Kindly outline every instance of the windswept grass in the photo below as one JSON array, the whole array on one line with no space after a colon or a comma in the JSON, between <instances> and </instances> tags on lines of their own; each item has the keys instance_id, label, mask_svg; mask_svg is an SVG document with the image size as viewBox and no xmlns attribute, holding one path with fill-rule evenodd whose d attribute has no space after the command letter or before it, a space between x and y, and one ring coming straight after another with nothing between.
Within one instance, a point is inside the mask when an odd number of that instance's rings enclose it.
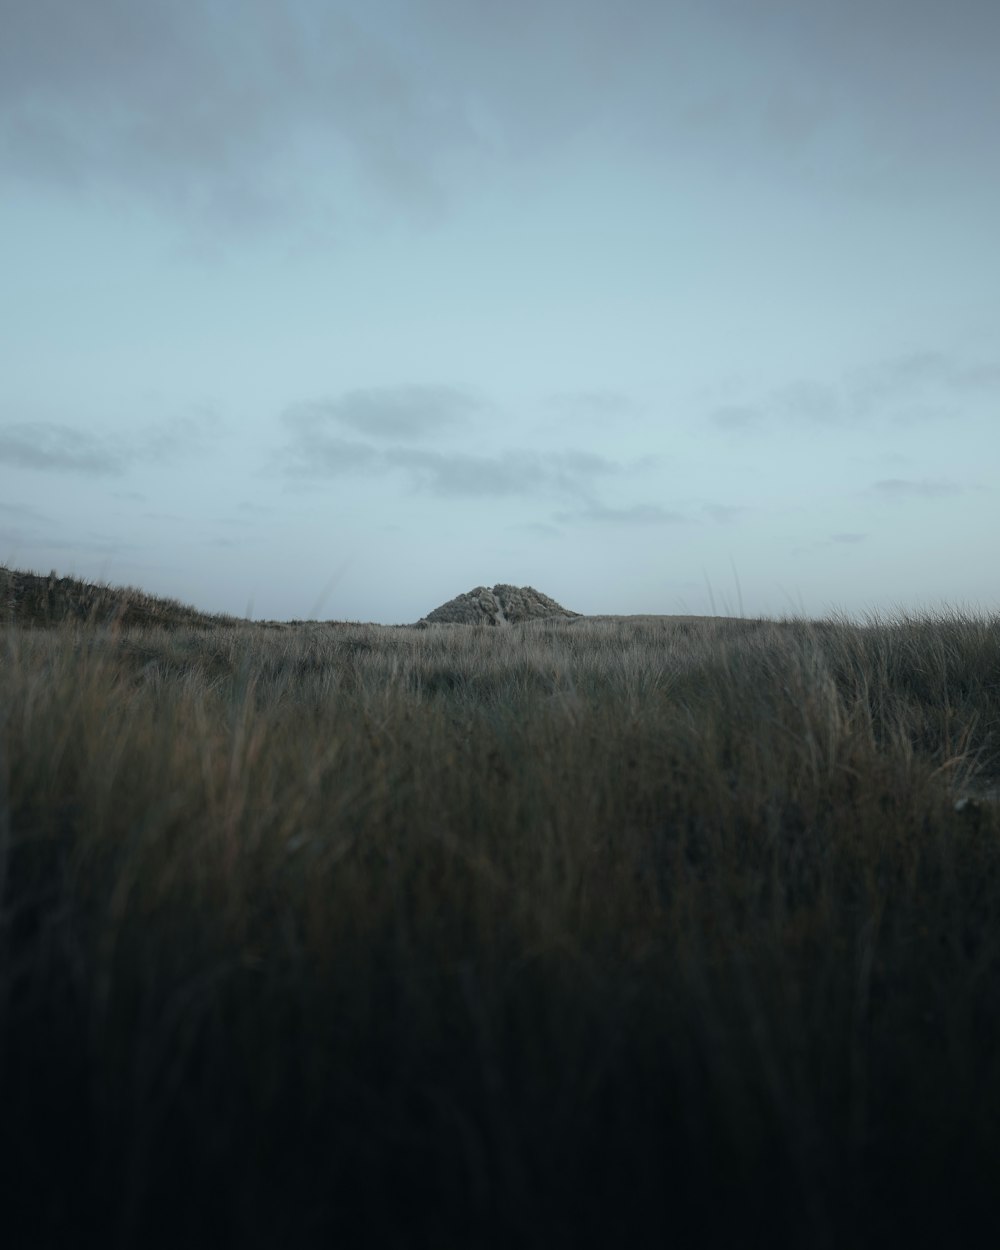
<instances>
[{"instance_id":1,"label":"windswept grass","mask_svg":"<svg viewBox=\"0 0 1000 1250\"><path fill-rule=\"evenodd\" d=\"M36 1220L32 1246L81 1244L86 1230L114 1245L377 1246L731 1245L888 1246L910 1233L956 1236L991 1202L1000 1152L1000 811L987 797L1000 775L1000 618L961 616L846 622L582 622L494 629L252 628L9 627L0 637L0 1125L8 1187Z\"/></svg>"},{"instance_id":2,"label":"windswept grass","mask_svg":"<svg viewBox=\"0 0 1000 1250\"><path fill-rule=\"evenodd\" d=\"M90 583L68 576L60 577L54 569L46 576L0 565L0 625L16 624L24 628L47 627L67 621L100 625L214 628L223 625L236 626L239 618L218 614L207 614L173 599L150 595L134 587L115 587L105 583Z\"/></svg>"}]
</instances>

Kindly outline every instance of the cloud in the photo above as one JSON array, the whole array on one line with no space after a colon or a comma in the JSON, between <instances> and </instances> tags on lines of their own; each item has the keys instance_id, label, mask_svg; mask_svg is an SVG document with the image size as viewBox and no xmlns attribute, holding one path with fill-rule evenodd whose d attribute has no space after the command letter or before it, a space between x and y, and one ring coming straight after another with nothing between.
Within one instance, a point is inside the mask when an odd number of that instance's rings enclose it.
<instances>
[{"instance_id":1,"label":"cloud","mask_svg":"<svg viewBox=\"0 0 1000 1250\"><path fill-rule=\"evenodd\" d=\"M540 453L515 448L493 454L436 451L405 446L381 447L300 427L294 440L279 455L281 470L291 477L321 479L361 473L379 477L398 470L407 474L414 489L441 498L515 497L545 496L554 492L575 497L597 476L619 473L619 466L599 456L577 451Z\"/></svg>"},{"instance_id":2,"label":"cloud","mask_svg":"<svg viewBox=\"0 0 1000 1250\"><path fill-rule=\"evenodd\" d=\"M729 431L748 431L759 427L762 422L762 413L758 408L748 405L724 405L716 408L709 414L709 419L722 430Z\"/></svg>"},{"instance_id":3,"label":"cloud","mask_svg":"<svg viewBox=\"0 0 1000 1250\"><path fill-rule=\"evenodd\" d=\"M383 453L367 444L354 440L308 432L280 453L279 460L284 472L293 477L333 477L356 472L377 472L385 467L385 457Z\"/></svg>"},{"instance_id":4,"label":"cloud","mask_svg":"<svg viewBox=\"0 0 1000 1250\"><path fill-rule=\"evenodd\" d=\"M961 412L951 405L924 403L913 403L901 406L893 411L889 421L893 426L908 429L912 429L919 426L945 426L948 422L961 416Z\"/></svg>"},{"instance_id":5,"label":"cloud","mask_svg":"<svg viewBox=\"0 0 1000 1250\"><path fill-rule=\"evenodd\" d=\"M729 156L728 141L792 159L834 137L833 159L805 162L805 177L837 176L846 158L835 144L846 125L860 131L857 182L886 165L920 178L951 161L980 166L992 156L999 89L991 55L998 33L995 3L965 1L959 12L915 0L845 5L776 5L770 0L720 0L707 19L697 4L632 0L626 21L611 0L481 3L464 0L409 0L404 4L371 4L356 0L187 0L182 4L108 0L5 0L0 50L0 173L62 190L117 192L146 198L180 217L240 228L267 226L306 214L326 228L359 183L396 210L426 221L446 212L456 179L480 172L489 161L545 157L585 131L662 155L669 145L689 144L706 152L705 126ZM700 70L706 59L719 66L720 89ZM315 169L325 171L326 194L316 193Z\"/></svg>"},{"instance_id":6,"label":"cloud","mask_svg":"<svg viewBox=\"0 0 1000 1250\"><path fill-rule=\"evenodd\" d=\"M950 409L940 403L941 399L955 401L993 392L1000 386L1000 365L981 360L972 361L938 350L921 350L892 356L855 371L846 380L850 411L855 418L861 419L891 411L895 422L908 424L950 414Z\"/></svg>"},{"instance_id":7,"label":"cloud","mask_svg":"<svg viewBox=\"0 0 1000 1250\"><path fill-rule=\"evenodd\" d=\"M878 466L895 468L904 467L915 462L913 457L895 452L886 452L876 455L868 455L864 456L852 455L846 458L849 463L867 467L872 466Z\"/></svg>"},{"instance_id":8,"label":"cloud","mask_svg":"<svg viewBox=\"0 0 1000 1250\"><path fill-rule=\"evenodd\" d=\"M641 410L641 405L626 393L618 390L597 388L556 392L546 397L546 404L560 416L570 419L580 419L588 421L605 421L637 415Z\"/></svg>"},{"instance_id":9,"label":"cloud","mask_svg":"<svg viewBox=\"0 0 1000 1250\"><path fill-rule=\"evenodd\" d=\"M562 532L557 526L544 522L535 521L515 524L507 527L508 529L520 532L525 532L541 538L553 538L560 537Z\"/></svg>"},{"instance_id":10,"label":"cloud","mask_svg":"<svg viewBox=\"0 0 1000 1250\"><path fill-rule=\"evenodd\" d=\"M820 381L799 379L772 392L767 406L783 419L795 421L805 421L818 424L836 424L842 420L844 410L843 403L838 387Z\"/></svg>"},{"instance_id":11,"label":"cloud","mask_svg":"<svg viewBox=\"0 0 1000 1250\"><path fill-rule=\"evenodd\" d=\"M617 473L617 466L601 457L579 452L539 453L514 449L494 455L446 454L399 448L386 453L386 462L393 467L406 469L412 474L417 488L438 497L521 496L543 496L555 492L570 496L577 496L594 477Z\"/></svg>"},{"instance_id":12,"label":"cloud","mask_svg":"<svg viewBox=\"0 0 1000 1250\"><path fill-rule=\"evenodd\" d=\"M42 521L46 522L50 519L44 514L29 505L21 504L11 504L0 501L0 515L20 520L35 522Z\"/></svg>"},{"instance_id":13,"label":"cloud","mask_svg":"<svg viewBox=\"0 0 1000 1250\"><path fill-rule=\"evenodd\" d=\"M555 513L553 519L562 523L578 521L645 526L684 523L687 519L679 513L665 509L658 505L644 504L636 504L629 507L614 507L605 505L595 500L590 500L584 507L571 511Z\"/></svg>"},{"instance_id":14,"label":"cloud","mask_svg":"<svg viewBox=\"0 0 1000 1250\"><path fill-rule=\"evenodd\" d=\"M970 401L1000 390L1000 365L986 360L972 360L939 350L921 350L890 356L847 372L832 380L799 378L748 401L720 406L709 412L709 420L722 430L733 432L761 429L778 422L846 429L880 421L892 426L908 428L955 420Z\"/></svg>"},{"instance_id":15,"label":"cloud","mask_svg":"<svg viewBox=\"0 0 1000 1250\"><path fill-rule=\"evenodd\" d=\"M831 142L829 173L854 174L850 181L858 190L880 184L899 197L941 168L961 171L968 161L980 160L989 150L991 124L1000 101L997 77L991 68L991 55L1000 36L1000 13L992 0L960 0L953 9L932 0L842 0L837 4L784 4L774 0L720 0L728 24L761 54L749 59L761 67L747 85L754 91L743 102L750 111L763 95L773 100L792 92L796 116L805 108L814 130L819 112L829 109L836 124L830 138L839 138L848 128L856 133L853 161ZM789 136L789 108L771 104L765 115L777 141L788 144Z\"/></svg>"},{"instance_id":16,"label":"cloud","mask_svg":"<svg viewBox=\"0 0 1000 1250\"><path fill-rule=\"evenodd\" d=\"M137 4L129 0L35 0L30 4L5 4L0 52L0 170L21 179L67 190L112 189L143 197L183 217L236 227L269 226L311 206L302 186L319 164L342 182L356 176L390 201L426 218L439 212L444 197L442 158L453 150L474 146L475 136L464 117L462 101L441 91L433 73L420 75L396 47L383 22L364 5L352 8L294 0L276 6L269 0L243 0L238 4L191 0L183 5Z\"/></svg>"},{"instance_id":17,"label":"cloud","mask_svg":"<svg viewBox=\"0 0 1000 1250\"><path fill-rule=\"evenodd\" d=\"M920 481L895 478L891 479L883 479L874 483L867 492L888 499L897 499L917 497L932 498L957 495L964 492L967 488L949 481L924 479Z\"/></svg>"},{"instance_id":18,"label":"cloud","mask_svg":"<svg viewBox=\"0 0 1000 1250\"><path fill-rule=\"evenodd\" d=\"M860 371L857 376L858 386L868 384L893 391L931 384L961 382L965 379L976 376L976 371L960 365L942 351L919 350L890 357Z\"/></svg>"},{"instance_id":19,"label":"cloud","mask_svg":"<svg viewBox=\"0 0 1000 1250\"><path fill-rule=\"evenodd\" d=\"M856 532L841 532L830 535L827 539L818 539L808 544L795 547L791 549L793 554L800 555L810 550L824 548L833 545L854 545L866 541L869 537L868 533Z\"/></svg>"},{"instance_id":20,"label":"cloud","mask_svg":"<svg viewBox=\"0 0 1000 1250\"><path fill-rule=\"evenodd\" d=\"M211 518L211 523L217 526L224 526L230 528L237 528L245 530L250 530L255 528L257 524L254 519L247 516L217 515Z\"/></svg>"},{"instance_id":21,"label":"cloud","mask_svg":"<svg viewBox=\"0 0 1000 1250\"><path fill-rule=\"evenodd\" d=\"M135 454L142 458L151 458L158 462L167 459L180 459L206 450L210 444L226 433L226 424L218 413L211 408L203 405L193 405L191 414L175 416L159 422L152 423L140 430L135 445Z\"/></svg>"},{"instance_id":22,"label":"cloud","mask_svg":"<svg viewBox=\"0 0 1000 1250\"><path fill-rule=\"evenodd\" d=\"M417 489L442 498L490 496L495 497L535 495L560 482L565 487L572 477L551 458L517 450L507 451L494 456L457 453L447 454L399 448L386 453L386 463L392 467L405 469L410 473Z\"/></svg>"},{"instance_id":23,"label":"cloud","mask_svg":"<svg viewBox=\"0 0 1000 1250\"><path fill-rule=\"evenodd\" d=\"M406 474L414 490L441 498L563 497L576 499L587 493L595 479L625 472L622 466L600 455L582 450L544 451L510 448L494 452L445 451L393 441L408 435L418 443L441 429L460 429L487 405L469 392L443 386L411 386L352 391L335 400L290 405L281 416L291 437L277 457L280 470L288 476L319 479L356 474L383 476L397 471ZM371 442L344 436L338 431L345 427L370 435Z\"/></svg>"},{"instance_id":24,"label":"cloud","mask_svg":"<svg viewBox=\"0 0 1000 1250\"><path fill-rule=\"evenodd\" d=\"M322 426L333 425L378 439L423 438L434 433L463 426L485 406L471 393L452 387L426 385L415 386L379 387L347 391L338 398L295 405L286 411L285 420L300 429L318 431Z\"/></svg>"},{"instance_id":25,"label":"cloud","mask_svg":"<svg viewBox=\"0 0 1000 1250\"><path fill-rule=\"evenodd\" d=\"M725 505L705 504L703 508L718 524L730 524L751 511L750 507L738 505Z\"/></svg>"},{"instance_id":26,"label":"cloud","mask_svg":"<svg viewBox=\"0 0 1000 1250\"><path fill-rule=\"evenodd\" d=\"M91 475L118 475L124 471L124 460L121 454L104 439L57 423L38 422L0 425L0 462L30 469L81 473Z\"/></svg>"},{"instance_id":27,"label":"cloud","mask_svg":"<svg viewBox=\"0 0 1000 1250\"><path fill-rule=\"evenodd\" d=\"M140 544L92 530L61 524L27 506L0 504L0 563L27 571L40 565L51 569L51 553L55 551L90 556L115 556L122 551L139 550Z\"/></svg>"},{"instance_id":28,"label":"cloud","mask_svg":"<svg viewBox=\"0 0 1000 1250\"><path fill-rule=\"evenodd\" d=\"M179 417L147 425L127 434L113 432L101 435L54 422L25 422L0 425L0 462L30 469L101 476L121 476L131 464L139 462L165 463L176 462L205 451L211 440L223 433L222 421L214 414L202 412L197 416ZM118 498L141 498L133 492L118 492Z\"/></svg>"}]
</instances>

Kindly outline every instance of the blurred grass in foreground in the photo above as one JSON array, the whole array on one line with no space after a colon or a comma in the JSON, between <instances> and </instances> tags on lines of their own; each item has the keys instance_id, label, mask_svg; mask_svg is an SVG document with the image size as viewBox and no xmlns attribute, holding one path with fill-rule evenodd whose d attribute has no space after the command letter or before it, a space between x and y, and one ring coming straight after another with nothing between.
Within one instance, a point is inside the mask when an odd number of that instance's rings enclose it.
<instances>
[{"instance_id":1,"label":"blurred grass in foreground","mask_svg":"<svg viewBox=\"0 0 1000 1250\"><path fill-rule=\"evenodd\" d=\"M657 621L444 629L306 626L281 632L237 623L199 630L85 626L0 631L0 1130L7 1211L33 1220L32 1246L83 1244L85 1232L111 1245L404 1246L702 1245L769 1238L772 1245L888 1247L905 1235L953 1236L991 1204L1000 1156L1000 811L993 801L955 802L987 791L1000 773L1000 620L960 615L851 622Z\"/></svg>"}]
</instances>

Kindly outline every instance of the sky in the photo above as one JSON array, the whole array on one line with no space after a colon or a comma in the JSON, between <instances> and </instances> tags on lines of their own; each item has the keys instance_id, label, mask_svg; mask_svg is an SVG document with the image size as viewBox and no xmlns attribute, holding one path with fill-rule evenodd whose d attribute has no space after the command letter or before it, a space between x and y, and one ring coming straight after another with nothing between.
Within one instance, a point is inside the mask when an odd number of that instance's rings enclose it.
<instances>
[{"instance_id":1,"label":"sky","mask_svg":"<svg viewBox=\"0 0 1000 1250\"><path fill-rule=\"evenodd\" d=\"M410 622L475 585L528 584L584 614L705 613L814 616L1000 608L1000 147L1000 4L990 0L287 0L0 0L0 564L115 583L250 618Z\"/></svg>"}]
</instances>

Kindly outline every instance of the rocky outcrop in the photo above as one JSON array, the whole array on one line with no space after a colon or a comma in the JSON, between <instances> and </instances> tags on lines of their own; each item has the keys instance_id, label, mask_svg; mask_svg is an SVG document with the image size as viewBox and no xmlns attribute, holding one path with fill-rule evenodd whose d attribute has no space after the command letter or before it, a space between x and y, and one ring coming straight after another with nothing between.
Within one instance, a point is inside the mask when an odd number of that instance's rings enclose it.
<instances>
[{"instance_id":1,"label":"rocky outcrop","mask_svg":"<svg viewBox=\"0 0 1000 1250\"><path fill-rule=\"evenodd\" d=\"M460 595L435 609L417 623L421 627L437 624L475 624L504 625L544 619L567 620L578 618L581 614L567 610L552 599L531 587L517 587L506 584L497 584L492 589L481 586Z\"/></svg>"}]
</instances>

